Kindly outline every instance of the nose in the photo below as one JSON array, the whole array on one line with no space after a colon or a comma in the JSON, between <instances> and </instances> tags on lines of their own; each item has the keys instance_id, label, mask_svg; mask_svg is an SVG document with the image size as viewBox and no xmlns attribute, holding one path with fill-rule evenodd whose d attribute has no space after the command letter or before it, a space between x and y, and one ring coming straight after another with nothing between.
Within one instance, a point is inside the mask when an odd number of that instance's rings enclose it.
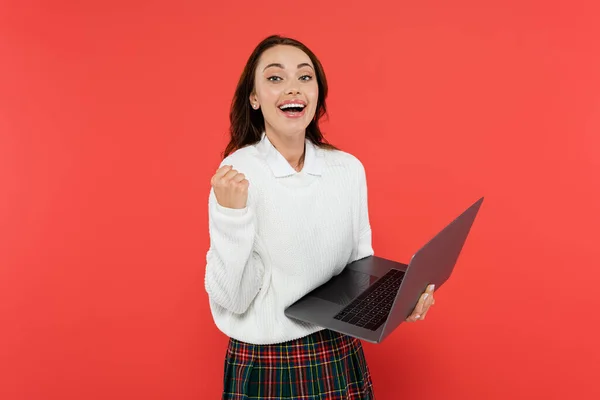
<instances>
[{"instance_id":1,"label":"nose","mask_svg":"<svg viewBox=\"0 0 600 400\"><path fill-rule=\"evenodd\" d=\"M296 95L301 93L300 92L299 89L295 86L291 86L286 90L286 94L292 95Z\"/></svg>"}]
</instances>

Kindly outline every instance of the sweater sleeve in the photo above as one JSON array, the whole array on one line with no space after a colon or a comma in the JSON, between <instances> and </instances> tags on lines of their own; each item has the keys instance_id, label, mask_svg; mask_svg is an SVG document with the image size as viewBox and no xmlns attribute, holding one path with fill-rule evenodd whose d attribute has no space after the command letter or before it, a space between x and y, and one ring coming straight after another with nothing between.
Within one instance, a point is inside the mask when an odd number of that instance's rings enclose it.
<instances>
[{"instance_id":1,"label":"sweater sleeve","mask_svg":"<svg viewBox=\"0 0 600 400\"><path fill-rule=\"evenodd\" d=\"M358 211L359 209L359 238L355 258L356 260L361 259L374 254L374 251L372 247L372 232L370 224L368 204L367 182L365 169L362 163L359 162L358 190L359 204Z\"/></svg>"},{"instance_id":2,"label":"sweater sleeve","mask_svg":"<svg viewBox=\"0 0 600 400\"><path fill-rule=\"evenodd\" d=\"M243 209L234 209L222 207L217 201L212 188L209 197L209 225L210 245L206 258L205 288L212 303L221 307L233 313L241 314L246 311L261 288L263 271L262 265L254 255L254 245L256 230L255 213L250 203Z\"/></svg>"}]
</instances>

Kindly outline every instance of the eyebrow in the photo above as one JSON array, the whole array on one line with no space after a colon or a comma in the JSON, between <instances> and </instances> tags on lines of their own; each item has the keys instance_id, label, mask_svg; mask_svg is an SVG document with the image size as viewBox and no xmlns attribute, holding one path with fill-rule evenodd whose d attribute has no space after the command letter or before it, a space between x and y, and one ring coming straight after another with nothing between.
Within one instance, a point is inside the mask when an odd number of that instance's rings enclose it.
<instances>
[{"instance_id":1,"label":"eyebrow","mask_svg":"<svg viewBox=\"0 0 600 400\"><path fill-rule=\"evenodd\" d=\"M283 69L285 69L286 68L282 65L284 64L276 63L270 63L272 64L268 64L263 70L263 72L267 69L271 67L277 67ZM301 63L297 65L298 70L299 69L306 66L312 68L310 69L314 68L308 63Z\"/></svg>"}]
</instances>

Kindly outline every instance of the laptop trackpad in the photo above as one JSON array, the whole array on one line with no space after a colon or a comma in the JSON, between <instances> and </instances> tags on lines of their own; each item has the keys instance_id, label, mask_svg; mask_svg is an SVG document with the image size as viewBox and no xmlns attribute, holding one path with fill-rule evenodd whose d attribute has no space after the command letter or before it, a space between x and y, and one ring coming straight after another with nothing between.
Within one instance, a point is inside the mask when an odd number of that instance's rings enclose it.
<instances>
[{"instance_id":1,"label":"laptop trackpad","mask_svg":"<svg viewBox=\"0 0 600 400\"><path fill-rule=\"evenodd\" d=\"M344 306L348 305L374 282L378 279L377 277L348 269L345 269L342 273L310 293L311 296L326 300Z\"/></svg>"}]
</instances>

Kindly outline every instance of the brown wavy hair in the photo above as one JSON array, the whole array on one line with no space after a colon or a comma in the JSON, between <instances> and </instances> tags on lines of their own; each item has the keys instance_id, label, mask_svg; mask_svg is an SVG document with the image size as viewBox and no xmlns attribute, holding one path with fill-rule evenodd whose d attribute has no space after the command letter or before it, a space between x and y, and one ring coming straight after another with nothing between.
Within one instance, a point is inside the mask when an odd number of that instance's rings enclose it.
<instances>
[{"instance_id":1,"label":"brown wavy hair","mask_svg":"<svg viewBox=\"0 0 600 400\"><path fill-rule=\"evenodd\" d=\"M265 50L277 45L287 45L296 47L303 51L311 60L315 68L315 73L319 89L318 98L315 116L306 129L305 137L318 147L329 149L337 149L323 138L323 134L319 126L319 120L327 115L326 99L328 92L328 86L324 70L318 58L309 48L299 41L291 38L278 35L271 35L261 41L251 54L239 79L231 105L230 114L230 140L223 154L223 158L243 147L254 144L260 141L265 127L265 122L261 111L252 109L250 105L249 99L254 90L254 79L256 70L260 57Z\"/></svg>"}]
</instances>

